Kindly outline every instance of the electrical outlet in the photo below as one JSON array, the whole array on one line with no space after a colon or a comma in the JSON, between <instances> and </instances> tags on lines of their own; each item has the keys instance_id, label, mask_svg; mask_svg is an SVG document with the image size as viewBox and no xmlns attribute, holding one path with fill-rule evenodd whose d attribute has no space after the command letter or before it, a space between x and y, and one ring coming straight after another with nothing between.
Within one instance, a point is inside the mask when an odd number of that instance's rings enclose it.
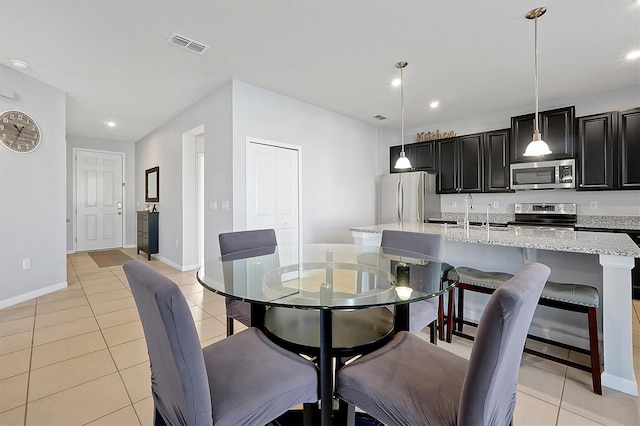
<instances>
[{"instance_id":1,"label":"electrical outlet","mask_svg":"<svg viewBox=\"0 0 640 426\"><path fill-rule=\"evenodd\" d=\"M452 201L451 203L451 207L453 208L457 208L457 203L456 201Z\"/></svg>"},{"instance_id":2,"label":"electrical outlet","mask_svg":"<svg viewBox=\"0 0 640 426\"><path fill-rule=\"evenodd\" d=\"M217 201L210 201L209 204L209 209L212 210L217 210L218 208Z\"/></svg>"},{"instance_id":3,"label":"electrical outlet","mask_svg":"<svg viewBox=\"0 0 640 426\"><path fill-rule=\"evenodd\" d=\"M589 208L592 210L594 210L598 208L598 204L597 201L590 201Z\"/></svg>"},{"instance_id":4,"label":"electrical outlet","mask_svg":"<svg viewBox=\"0 0 640 426\"><path fill-rule=\"evenodd\" d=\"M177 239L176 238L175 243L176 248L180 247L179 246L179 240Z\"/></svg>"},{"instance_id":5,"label":"electrical outlet","mask_svg":"<svg viewBox=\"0 0 640 426\"><path fill-rule=\"evenodd\" d=\"M27 258L23 259L23 270L27 270L30 269L31 265L30 264L30 258Z\"/></svg>"},{"instance_id":6,"label":"electrical outlet","mask_svg":"<svg viewBox=\"0 0 640 426\"><path fill-rule=\"evenodd\" d=\"M500 207L500 203L498 201L494 201L492 204L492 208L495 209L499 209Z\"/></svg>"},{"instance_id":7,"label":"electrical outlet","mask_svg":"<svg viewBox=\"0 0 640 426\"><path fill-rule=\"evenodd\" d=\"M222 210L229 210L229 201L221 201L221 206Z\"/></svg>"}]
</instances>

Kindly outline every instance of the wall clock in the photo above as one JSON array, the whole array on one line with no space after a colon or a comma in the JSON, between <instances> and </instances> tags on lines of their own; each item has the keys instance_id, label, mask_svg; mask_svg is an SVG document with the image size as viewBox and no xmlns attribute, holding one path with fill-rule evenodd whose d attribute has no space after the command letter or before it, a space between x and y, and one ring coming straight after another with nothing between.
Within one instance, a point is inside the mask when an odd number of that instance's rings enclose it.
<instances>
[{"instance_id":1,"label":"wall clock","mask_svg":"<svg viewBox=\"0 0 640 426\"><path fill-rule=\"evenodd\" d=\"M23 153L29 153L36 149L39 145L41 137L40 129L35 121L30 116L23 112L14 110L10 110L0 113L0 139L5 147L16 152Z\"/></svg>"}]
</instances>

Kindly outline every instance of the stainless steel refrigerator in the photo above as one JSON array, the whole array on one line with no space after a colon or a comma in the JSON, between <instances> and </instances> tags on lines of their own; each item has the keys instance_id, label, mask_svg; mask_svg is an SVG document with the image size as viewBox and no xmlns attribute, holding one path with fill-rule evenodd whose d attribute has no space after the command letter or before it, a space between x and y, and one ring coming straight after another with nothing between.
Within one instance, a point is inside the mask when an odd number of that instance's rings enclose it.
<instances>
[{"instance_id":1,"label":"stainless steel refrigerator","mask_svg":"<svg viewBox=\"0 0 640 426\"><path fill-rule=\"evenodd\" d=\"M379 184L379 197L380 205L378 219L378 224L391 223L422 223L427 222L429 218L441 218L440 195L436 193L436 175L425 172L407 172L382 175Z\"/></svg>"}]
</instances>

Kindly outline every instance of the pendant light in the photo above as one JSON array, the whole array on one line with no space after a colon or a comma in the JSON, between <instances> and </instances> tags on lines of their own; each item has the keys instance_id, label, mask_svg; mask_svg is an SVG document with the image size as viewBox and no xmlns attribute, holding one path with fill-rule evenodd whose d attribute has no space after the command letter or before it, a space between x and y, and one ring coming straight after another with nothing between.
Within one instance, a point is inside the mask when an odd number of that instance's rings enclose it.
<instances>
[{"instance_id":1,"label":"pendant light","mask_svg":"<svg viewBox=\"0 0 640 426\"><path fill-rule=\"evenodd\" d=\"M398 159L395 164L395 169L399 169L404 170L409 169L412 167L408 158L406 157L404 149L404 106L403 87L404 83L403 76L403 69L409 64L405 61L401 61L395 64L396 68L400 69L400 80L401 102L401 151Z\"/></svg>"},{"instance_id":2,"label":"pendant light","mask_svg":"<svg viewBox=\"0 0 640 426\"><path fill-rule=\"evenodd\" d=\"M528 145L523 155L526 156L542 156L552 153L548 145L541 137L539 129L539 118L538 105L539 101L538 88L538 55L537 38L538 40L537 31L537 19L546 12L546 8L541 7L531 10L526 15L526 19L534 19L535 35L535 104L534 131L532 140Z\"/></svg>"}]
</instances>

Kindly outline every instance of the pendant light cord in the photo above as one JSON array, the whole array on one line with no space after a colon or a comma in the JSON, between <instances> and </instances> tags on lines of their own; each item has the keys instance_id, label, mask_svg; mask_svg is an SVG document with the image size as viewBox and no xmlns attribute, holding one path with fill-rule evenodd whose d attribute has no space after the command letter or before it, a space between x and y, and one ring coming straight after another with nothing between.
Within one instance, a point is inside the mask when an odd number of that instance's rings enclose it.
<instances>
[{"instance_id":1,"label":"pendant light cord","mask_svg":"<svg viewBox=\"0 0 640 426\"><path fill-rule=\"evenodd\" d=\"M401 91L401 139L402 151L404 154L404 103L403 88L404 84L403 75L403 68L400 68L401 78L401 87L400 85Z\"/></svg>"},{"instance_id":2,"label":"pendant light cord","mask_svg":"<svg viewBox=\"0 0 640 426\"><path fill-rule=\"evenodd\" d=\"M535 115L534 119L535 129L535 133L539 135L538 115L539 117L539 102L538 97L539 99L538 84L538 44L537 25L537 21L538 17L536 16L534 19L534 34L535 58L534 62L535 70Z\"/></svg>"}]
</instances>

